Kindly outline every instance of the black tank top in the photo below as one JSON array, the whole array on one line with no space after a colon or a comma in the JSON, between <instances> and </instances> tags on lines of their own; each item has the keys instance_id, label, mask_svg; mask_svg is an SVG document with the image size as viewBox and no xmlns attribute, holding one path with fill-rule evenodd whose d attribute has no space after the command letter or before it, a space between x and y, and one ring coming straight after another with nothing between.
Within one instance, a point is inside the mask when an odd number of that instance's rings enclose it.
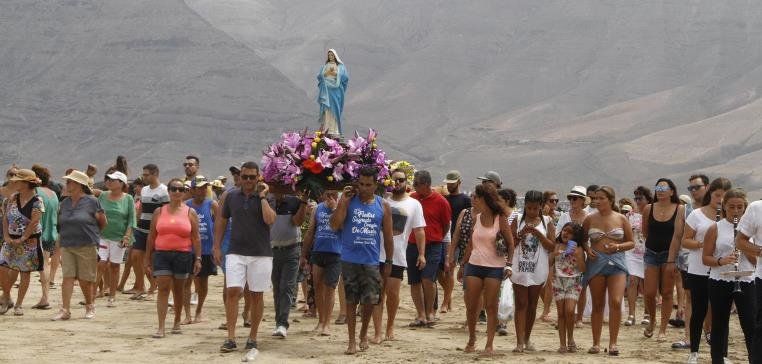
<instances>
[{"instance_id":1,"label":"black tank top","mask_svg":"<svg viewBox=\"0 0 762 364\"><path fill-rule=\"evenodd\" d=\"M679 205L675 207L675 211L669 220L662 222L655 219L653 211L653 204L649 214L648 235L645 243L646 248L658 253L669 250L675 227L675 220L679 209Z\"/></svg>"}]
</instances>

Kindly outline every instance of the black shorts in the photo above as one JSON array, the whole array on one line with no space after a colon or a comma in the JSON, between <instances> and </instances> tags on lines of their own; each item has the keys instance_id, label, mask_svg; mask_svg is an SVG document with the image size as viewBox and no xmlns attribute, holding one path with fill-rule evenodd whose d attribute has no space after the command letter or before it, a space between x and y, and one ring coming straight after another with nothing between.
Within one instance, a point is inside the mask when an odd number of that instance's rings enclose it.
<instances>
[{"instance_id":1,"label":"black shorts","mask_svg":"<svg viewBox=\"0 0 762 364\"><path fill-rule=\"evenodd\" d=\"M346 302L353 304L375 305L379 303L381 290L381 276L378 269L378 265L374 264L369 265L352 263L342 261L341 264L344 283Z\"/></svg>"},{"instance_id":2,"label":"black shorts","mask_svg":"<svg viewBox=\"0 0 762 364\"><path fill-rule=\"evenodd\" d=\"M155 251L153 254L153 277L166 276L172 276L177 279L185 279L189 277L192 272L194 258L193 253L189 252L167 251Z\"/></svg>"},{"instance_id":3,"label":"black shorts","mask_svg":"<svg viewBox=\"0 0 762 364\"><path fill-rule=\"evenodd\" d=\"M42 248L45 252L52 253L54 252L55 248L55 241L48 241L42 240L44 241L41 241Z\"/></svg>"},{"instance_id":4,"label":"black shorts","mask_svg":"<svg viewBox=\"0 0 762 364\"><path fill-rule=\"evenodd\" d=\"M403 274L406 269L407 268L402 266L396 265L392 265L391 268L390 278L394 278L402 280L403 278ZM379 270L383 275L383 270L385 265L384 261L379 264Z\"/></svg>"},{"instance_id":5,"label":"black shorts","mask_svg":"<svg viewBox=\"0 0 762 364\"><path fill-rule=\"evenodd\" d=\"M136 229L133 233L134 237L134 241L132 247L135 249L140 250L145 252L146 251L147 241L147 233L142 232L137 230Z\"/></svg>"},{"instance_id":6,"label":"black shorts","mask_svg":"<svg viewBox=\"0 0 762 364\"><path fill-rule=\"evenodd\" d=\"M213 261L212 255L202 255L201 266L199 273L196 275L199 277L206 277L214 275L217 276L217 268Z\"/></svg>"},{"instance_id":7,"label":"black shorts","mask_svg":"<svg viewBox=\"0 0 762 364\"><path fill-rule=\"evenodd\" d=\"M323 281L325 285L336 289L341 273L341 263L339 254L326 252L316 252L312 251L310 258L310 263L323 269Z\"/></svg>"}]
</instances>

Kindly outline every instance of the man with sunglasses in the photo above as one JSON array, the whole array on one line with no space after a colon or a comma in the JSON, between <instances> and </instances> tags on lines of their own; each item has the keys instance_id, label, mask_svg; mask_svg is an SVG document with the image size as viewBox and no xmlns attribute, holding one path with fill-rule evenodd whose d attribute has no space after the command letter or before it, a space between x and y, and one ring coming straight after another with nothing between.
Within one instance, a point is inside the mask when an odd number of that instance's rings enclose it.
<instances>
[{"instance_id":1,"label":"man with sunglasses","mask_svg":"<svg viewBox=\"0 0 762 364\"><path fill-rule=\"evenodd\" d=\"M238 313L238 304L244 288L248 283L248 290L244 293L249 295L252 303L251 314L251 328L245 348L255 355L257 347L257 331L263 315L263 293L272 289L271 277L273 258L273 252L270 243L270 226L275 222L276 214L267 199L268 186L260 180L260 170L256 162L246 162L241 167L241 187L230 190L225 197L220 215L215 219L215 231L213 253L215 263L220 265L222 256L221 249L222 243L229 218L232 224L230 244L225 263L226 281L226 302L225 306L228 337L219 350L224 353L235 351L237 347L235 340L235 331Z\"/></svg>"},{"instance_id":2,"label":"man with sunglasses","mask_svg":"<svg viewBox=\"0 0 762 364\"><path fill-rule=\"evenodd\" d=\"M691 195L693 202L690 210L702 207L702 203L705 194L707 190L707 186L709 183L709 179L707 175L701 174L693 174L689 179L689 184L687 188ZM686 208L686 213L690 214L689 208Z\"/></svg>"},{"instance_id":3,"label":"man with sunglasses","mask_svg":"<svg viewBox=\"0 0 762 364\"><path fill-rule=\"evenodd\" d=\"M162 206L169 203L169 195L167 186L160 182L159 177L159 168L154 164L148 164L143 167L142 178L145 184L141 191L141 203L136 212L136 216L138 217L137 228L134 233L134 241L131 253L136 274L136 278L137 282L135 286L136 291L130 299L133 300L143 300L146 294L143 278L144 268L144 259L147 243L147 239L154 211L158 209ZM154 278L149 274L145 274L150 283L148 295L152 295L156 287Z\"/></svg>"}]
</instances>

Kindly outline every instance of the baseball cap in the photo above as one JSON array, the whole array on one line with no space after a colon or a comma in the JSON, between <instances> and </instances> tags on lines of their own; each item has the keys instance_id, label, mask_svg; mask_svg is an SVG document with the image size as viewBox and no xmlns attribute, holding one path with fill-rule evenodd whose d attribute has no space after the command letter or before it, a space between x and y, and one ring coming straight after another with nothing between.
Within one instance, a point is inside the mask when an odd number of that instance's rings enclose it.
<instances>
[{"instance_id":1,"label":"baseball cap","mask_svg":"<svg viewBox=\"0 0 762 364\"><path fill-rule=\"evenodd\" d=\"M456 183L461 180L461 175L459 171L455 170L452 170L447 173L445 178L444 183Z\"/></svg>"},{"instance_id":2,"label":"baseball cap","mask_svg":"<svg viewBox=\"0 0 762 364\"><path fill-rule=\"evenodd\" d=\"M499 186L502 184L500 176L497 172L493 171L487 171L483 177L476 178L482 181L486 181L488 180L493 182Z\"/></svg>"},{"instance_id":3,"label":"baseball cap","mask_svg":"<svg viewBox=\"0 0 762 364\"><path fill-rule=\"evenodd\" d=\"M230 173L235 174L240 174L241 171L239 166L233 165L229 167L229 169Z\"/></svg>"},{"instance_id":4,"label":"baseball cap","mask_svg":"<svg viewBox=\"0 0 762 364\"><path fill-rule=\"evenodd\" d=\"M190 187L202 187L210 183L208 181L204 176L198 175L196 176L190 180Z\"/></svg>"},{"instance_id":5,"label":"baseball cap","mask_svg":"<svg viewBox=\"0 0 762 364\"><path fill-rule=\"evenodd\" d=\"M123 173L119 171L115 171L114 173L108 174L107 175L108 178L114 180L118 180L124 183L125 184L129 183L128 182L127 176Z\"/></svg>"}]
</instances>

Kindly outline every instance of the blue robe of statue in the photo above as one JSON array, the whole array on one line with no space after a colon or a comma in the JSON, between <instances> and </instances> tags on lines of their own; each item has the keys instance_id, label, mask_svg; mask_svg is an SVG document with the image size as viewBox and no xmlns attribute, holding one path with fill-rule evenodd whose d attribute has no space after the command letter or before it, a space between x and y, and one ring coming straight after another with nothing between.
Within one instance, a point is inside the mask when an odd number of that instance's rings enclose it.
<instances>
[{"instance_id":1,"label":"blue robe of statue","mask_svg":"<svg viewBox=\"0 0 762 364\"><path fill-rule=\"evenodd\" d=\"M339 61L336 63L328 63L324 64L317 76L319 92L317 100L320 108L319 120L321 125L328 134L342 134L342 126L341 122L344 103L344 99L349 79L346 67ZM331 70L336 72L335 76L330 74Z\"/></svg>"}]
</instances>

